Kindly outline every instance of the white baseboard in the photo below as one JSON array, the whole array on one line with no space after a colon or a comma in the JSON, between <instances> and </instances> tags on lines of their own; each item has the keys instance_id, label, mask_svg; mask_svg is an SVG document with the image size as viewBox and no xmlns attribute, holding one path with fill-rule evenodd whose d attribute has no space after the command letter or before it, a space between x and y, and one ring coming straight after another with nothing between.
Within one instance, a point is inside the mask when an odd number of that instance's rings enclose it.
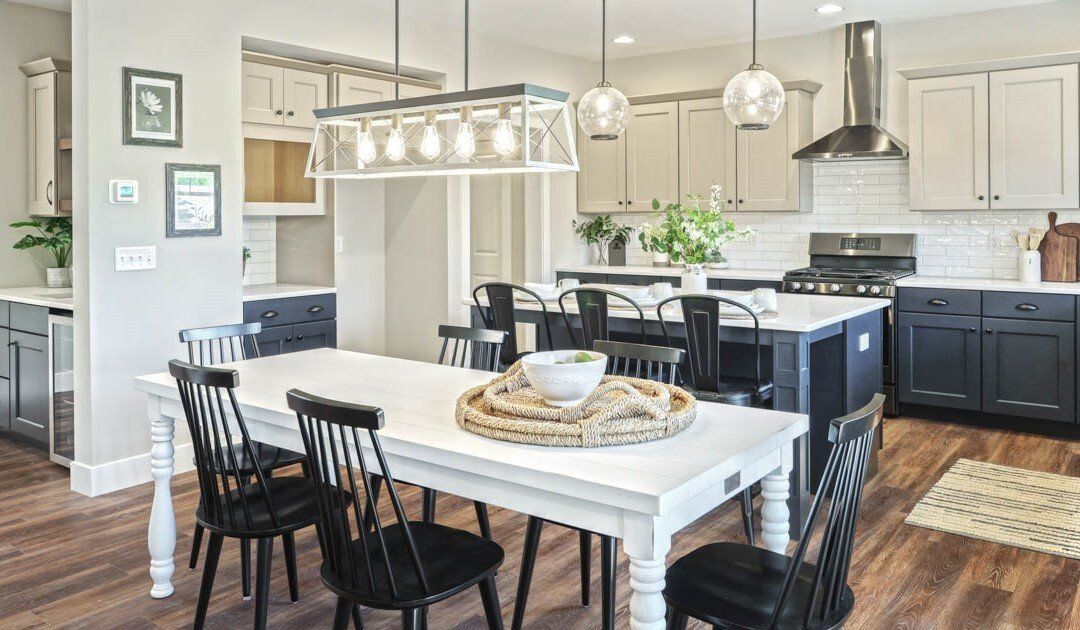
<instances>
[{"instance_id":1,"label":"white baseboard","mask_svg":"<svg viewBox=\"0 0 1080 630\"><path fill-rule=\"evenodd\" d=\"M71 490L87 496L94 497L153 481L150 469L150 452L93 466L72 461L70 467L70 476ZM192 443L175 445L174 462L174 475L194 470Z\"/></svg>"}]
</instances>

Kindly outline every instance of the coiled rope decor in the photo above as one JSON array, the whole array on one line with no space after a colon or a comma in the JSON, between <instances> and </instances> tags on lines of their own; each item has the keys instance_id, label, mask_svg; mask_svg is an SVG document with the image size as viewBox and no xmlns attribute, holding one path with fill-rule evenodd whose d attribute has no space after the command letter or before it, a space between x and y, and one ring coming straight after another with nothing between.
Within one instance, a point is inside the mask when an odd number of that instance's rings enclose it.
<instances>
[{"instance_id":1,"label":"coiled rope decor","mask_svg":"<svg viewBox=\"0 0 1080 630\"><path fill-rule=\"evenodd\" d=\"M666 438L683 430L692 423L696 415L696 399L680 388L649 380L617 376L604 376L599 387L580 403L563 409L549 406L527 380L519 361L490 383L472 388L458 397L455 414L457 423L464 429L482 436L505 441L546 446L589 447L632 444Z\"/></svg>"}]
</instances>

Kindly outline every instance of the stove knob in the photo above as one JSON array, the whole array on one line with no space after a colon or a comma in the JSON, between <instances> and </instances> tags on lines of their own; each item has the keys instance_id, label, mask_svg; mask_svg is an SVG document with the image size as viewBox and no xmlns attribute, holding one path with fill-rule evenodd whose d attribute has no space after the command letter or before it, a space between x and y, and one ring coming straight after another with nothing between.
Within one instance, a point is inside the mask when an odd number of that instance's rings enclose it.
<instances>
[{"instance_id":1,"label":"stove knob","mask_svg":"<svg viewBox=\"0 0 1080 630\"><path fill-rule=\"evenodd\" d=\"M860 294L865 294L868 288L864 285L858 285L856 288L856 292Z\"/></svg>"},{"instance_id":2,"label":"stove knob","mask_svg":"<svg viewBox=\"0 0 1080 630\"><path fill-rule=\"evenodd\" d=\"M816 289L816 285L812 283L805 283L802 288L806 291L813 291Z\"/></svg>"},{"instance_id":3,"label":"stove knob","mask_svg":"<svg viewBox=\"0 0 1080 630\"><path fill-rule=\"evenodd\" d=\"M791 290L796 291L800 290L802 286L803 285L799 282L791 282L790 285Z\"/></svg>"},{"instance_id":4,"label":"stove knob","mask_svg":"<svg viewBox=\"0 0 1080 630\"><path fill-rule=\"evenodd\" d=\"M835 293L840 292L841 289L841 285L834 283L829 286L831 291Z\"/></svg>"},{"instance_id":5,"label":"stove knob","mask_svg":"<svg viewBox=\"0 0 1080 630\"><path fill-rule=\"evenodd\" d=\"M873 295L879 295L881 292L881 287L877 286L874 286L870 287L870 293Z\"/></svg>"}]
</instances>

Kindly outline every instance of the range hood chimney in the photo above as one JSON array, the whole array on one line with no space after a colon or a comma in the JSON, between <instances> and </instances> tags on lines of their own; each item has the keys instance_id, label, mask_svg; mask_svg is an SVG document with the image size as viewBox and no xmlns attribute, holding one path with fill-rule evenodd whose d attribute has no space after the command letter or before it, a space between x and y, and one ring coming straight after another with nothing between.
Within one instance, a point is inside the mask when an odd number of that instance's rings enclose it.
<instances>
[{"instance_id":1,"label":"range hood chimney","mask_svg":"<svg viewBox=\"0 0 1080 630\"><path fill-rule=\"evenodd\" d=\"M845 28L846 50L844 96L844 125L793 154L795 160L840 160L906 158L908 153L907 146L881 127L881 102L882 98L880 24L873 20L846 24Z\"/></svg>"}]
</instances>

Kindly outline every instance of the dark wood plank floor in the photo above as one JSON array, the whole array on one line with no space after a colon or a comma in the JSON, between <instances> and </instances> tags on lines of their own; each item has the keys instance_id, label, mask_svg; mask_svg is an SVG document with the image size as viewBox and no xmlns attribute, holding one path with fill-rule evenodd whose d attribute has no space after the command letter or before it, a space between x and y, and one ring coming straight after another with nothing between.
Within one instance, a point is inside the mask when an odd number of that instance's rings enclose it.
<instances>
[{"instance_id":1,"label":"dark wood plank floor","mask_svg":"<svg viewBox=\"0 0 1080 630\"><path fill-rule=\"evenodd\" d=\"M903 520L912 506L957 458L963 457L1080 477L1080 444L1071 441L910 419L896 419L888 422L882 472L867 488L852 571L857 606L848 628L1080 628L1080 562L904 525ZM66 471L47 462L38 451L0 439L0 628L190 628L200 575L185 568L198 490L192 473L174 480L179 532L174 596L166 600L150 600L146 532L152 489L150 484L92 500L69 492ZM599 570L594 566L592 608L579 607L576 535L552 525L545 530L526 624L526 628L581 629L599 627ZM301 579L301 603L289 604L280 547L275 550L269 624L273 628L329 627L335 603L316 578L319 555L314 534L308 531L297 536ZM207 625L214 628L247 627L252 622L253 604L240 598L237 544L226 542ZM525 519L521 514L492 509L493 532L508 554L498 582L505 619L511 618ZM741 524L736 504L722 507L676 537L670 559L712 540L742 540ZM432 629L483 628L480 597L473 591L431 610ZM439 522L474 530L472 504L446 495L439 501ZM620 554L617 626L627 628L629 591L626 558ZM399 628L397 615L367 612L368 629ZM414 489L403 489L410 513L419 514L419 495Z\"/></svg>"}]
</instances>

